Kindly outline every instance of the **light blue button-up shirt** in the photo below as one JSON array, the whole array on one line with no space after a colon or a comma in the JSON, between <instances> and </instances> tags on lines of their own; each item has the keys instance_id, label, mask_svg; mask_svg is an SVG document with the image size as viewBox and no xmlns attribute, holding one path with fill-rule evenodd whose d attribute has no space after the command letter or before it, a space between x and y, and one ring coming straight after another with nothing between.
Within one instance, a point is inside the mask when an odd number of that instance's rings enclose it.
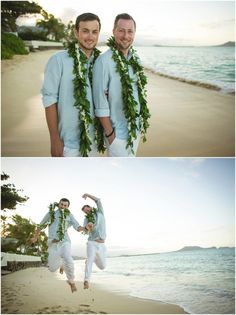
<instances>
[{"instance_id":1,"label":"light blue button-up shirt","mask_svg":"<svg viewBox=\"0 0 236 315\"><path fill-rule=\"evenodd\" d=\"M106 227L104 214L102 204L99 198L95 201L97 205L97 210L96 217L93 229L89 236L88 240L90 241L94 241L100 239L105 240L106 238ZM88 222L87 218L85 218L84 222L84 226L86 226Z\"/></svg>"},{"instance_id":2,"label":"light blue button-up shirt","mask_svg":"<svg viewBox=\"0 0 236 315\"><path fill-rule=\"evenodd\" d=\"M63 140L65 147L72 149L79 149L80 145L80 132L78 118L78 110L74 106L75 101L74 96L74 91L73 80L75 76L73 73L73 59L69 56L67 51L61 51L54 54L49 60L46 66L44 74L44 81L42 89L43 103L44 107L48 107L53 104L58 103L59 129L60 138ZM91 117L94 117L94 109L92 97L92 92L90 82L88 76L88 70L86 80L87 85L86 90L87 94L87 98L90 103L90 109ZM90 125L90 138L94 143L94 129L93 125ZM87 64L87 70L93 60L93 56L91 56Z\"/></svg>"},{"instance_id":3,"label":"light blue button-up shirt","mask_svg":"<svg viewBox=\"0 0 236 315\"><path fill-rule=\"evenodd\" d=\"M119 74L116 70L116 64L112 58L112 52L110 48L107 51L99 56L95 63L93 71L93 95L95 107L95 115L98 117L110 117L112 125L115 129L116 137L120 139L127 139L128 135L128 124L123 111L122 88ZM138 114L140 111L140 104L138 94L137 77L134 72L131 66L129 64L128 69L130 77L134 82L132 83L133 93L134 98L138 104L137 108ZM128 60L132 57L131 53L129 51ZM108 99L104 92L106 91L108 92ZM139 118L137 118L137 124L139 127Z\"/></svg>"},{"instance_id":4,"label":"light blue button-up shirt","mask_svg":"<svg viewBox=\"0 0 236 315\"><path fill-rule=\"evenodd\" d=\"M49 212L46 214L40 223L40 225L43 225L48 224L48 243L49 243L54 239L59 240L59 237L57 233L59 227L60 219L60 210L58 209L54 212L55 218L55 219L51 225L51 217ZM72 226L77 231L80 225L79 224L72 214L70 213L65 219L65 229L64 240L63 238L62 242L71 242L69 236L67 232L67 229Z\"/></svg>"}]
</instances>

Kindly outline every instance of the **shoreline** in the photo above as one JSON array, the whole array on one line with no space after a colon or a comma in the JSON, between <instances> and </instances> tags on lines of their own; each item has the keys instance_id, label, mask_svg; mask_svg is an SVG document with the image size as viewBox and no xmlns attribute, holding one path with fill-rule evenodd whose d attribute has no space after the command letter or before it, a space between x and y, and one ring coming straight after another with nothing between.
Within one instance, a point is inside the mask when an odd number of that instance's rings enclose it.
<instances>
[{"instance_id":1,"label":"shoreline","mask_svg":"<svg viewBox=\"0 0 236 315\"><path fill-rule=\"evenodd\" d=\"M115 314L186 314L183 308L176 305L168 304L163 302L133 297L115 292L111 290L105 290L99 285L91 283L91 287L87 290L83 289L82 282L76 282L78 291L72 294L68 285L65 281L59 280L43 266L36 268L29 268L6 275L2 277L2 304L1 313L4 314L39 314L43 313L48 314L73 313L82 313L86 314L90 313Z\"/></svg>"},{"instance_id":2,"label":"shoreline","mask_svg":"<svg viewBox=\"0 0 236 315\"><path fill-rule=\"evenodd\" d=\"M198 86L203 88L220 92L227 95L235 95L235 91L229 92L216 85L204 82L191 80L185 79L186 78L177 77L162 73L154 70L150 68L146 68L145 66L145 70L148 72L153 73L161 77L164 77L169 79L174 80L188 84L195 86Z\"/></svg>"},{"instance_id":3,"label":"shoreline","mask_svg":"<svg viewBox=\"0 0 236 315\"><path fill-rule=\"evenodd\" d=\"M149 70L145 70L148 80L147 91L149 108L151 113L150 126L147 133L147 142L139 145L137 157L175 157L179 156L188 157L233 157L235 144L234 113L234 95L192 84L164 76ZM26 157L50 157L50 147L49 134L46 122L44 110L41 99L40 90L42 85L44 68L50 56L59 50L47 50L31 53L25 56L16 56L11 60L2 60L2 157Z\"/></svg>"}]
</instances>

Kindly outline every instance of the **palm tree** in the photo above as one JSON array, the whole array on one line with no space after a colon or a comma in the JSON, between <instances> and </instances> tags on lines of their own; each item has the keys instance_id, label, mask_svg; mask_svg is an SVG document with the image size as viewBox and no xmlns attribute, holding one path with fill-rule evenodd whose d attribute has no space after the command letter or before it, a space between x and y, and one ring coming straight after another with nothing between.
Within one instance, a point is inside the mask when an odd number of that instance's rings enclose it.
<instances>
[{"instance_id":1,"label":"palm tree","mask_svg":"<svg viewBox=\"0 0 236 315\"><path fill-rule=\"evenodd\" d=\"M56 41L60 41L61 39L65 38L65 26L60 19L55 18L54 15L50 14L46 14L48 13L44 11L42 15L45 18L41 20L38 20L36 24L44 29L46 32L47 37L51 39Z\"/></svg>"}]
</instances>

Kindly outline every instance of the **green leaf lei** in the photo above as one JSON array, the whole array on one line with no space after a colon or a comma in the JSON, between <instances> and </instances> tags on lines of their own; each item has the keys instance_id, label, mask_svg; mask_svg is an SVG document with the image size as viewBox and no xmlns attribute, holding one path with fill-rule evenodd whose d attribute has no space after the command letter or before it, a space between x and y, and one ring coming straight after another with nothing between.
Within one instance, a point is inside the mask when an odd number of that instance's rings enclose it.
<instances>
[{"instance_id":1,"label":"green leaf lei","mask_svg":"<svg viewBox=\"0 0 236 315\"><path fill-rule=\"evenodd\" d=\"M89 212L89 213L85 215L86 220L87 218L88 223L91 222L94 224L96 221L96 217L97 209L93 207ZM83 232L83 234L86 234L91 232L89 231L85 231L87 232Z\"/></svg>"},{"instance_id":2,"label":"green leaf lei","mask_svg":"<svg viewBox=\"0 0 236 315\"><path fill-rule=\"evenodd\" d=\"M94 58L90 65L88 71L87 68L87 64L88 60L85 54L81 51L79 46L77 42L69 42L66 47L68 51L69 56L73 58L74 65L73 66L73 72L75 76L73 80L74 88L74 94L75 102L74 106L78 109L80 134L80 156L87 157L90 150L91 152L91 146L92 142L89 136L89 128L90 124L94 123L95 133L95 140L99 152L104 152L105 150L103 131L102 127L97 118L92 119L90 112L90 103L87 97L86 86L87 88L86 78L87 70L90 83L92 87L92 72L95 61L101 52L98 49L94 48L93 53Z\"/></svg>"},{"instance_id":3,"label":"green leaf lei","mask_svg":"<svg viewBox=\"0 0 236 315\"><path fill-rule=\"evenodd\" d=\"M60 209L59 208L60 213L59 222L59 226L57 232L58 237L61 242L64 238L65 230L65 221L66 217L70 215L70 213L69 209L64 209L63 211ZM56 202L52 203L51 203L48 208L49 208L50 219L49 226L55 221L55 208L58 207L58 203ZM39 226L42 228L44 228L48 225L46 224Z\"/></svg>"},{"instance_id":4,"label":"green leaf lei","mask_svg":"<svg viewBox=\"0 0 236 315\"><path fill-rule=\"evenodd\" d=\"M92 222L93 224L97 221L96 220L97 209L93 207L89 212L89 213L85 215L85 216L88 221L88 222Z\"/></svg>"},{"instance_id":5,"label":"green leaf lei","mask_svg":"<svg viewBox=\"0 0 236 315\"><path fill-rule=\"evenodd\" d=\"M116 70L120 75L121 79L122 91L122 97L124 105L124 114L128 122L128 137L127 144L126 148L131 147L133 152L133 142L137 137L137 130L139 130L141 134L144 143L146 140L146 133L149 126L149 122L148 121L151 116L149 110L147 106L147 102L146 98L147 96L145 87L147 83L147 79L144 73L143 67L141 65L135 51L133 47L129 48L133 56L128 60L126 59L122 52L117 49L114 37L113 36L108 39L107 44L112 51L112 57L116 64ZM137 106L138 105L134 98L133 94L132 83L135 81L130 78L128 70L128 65L130 65L137 77L138 93L140 105L140 113L138 113ZM138 116L140 119L140 124L138 127L136 120Z\"/></svg>"}]
</instances>

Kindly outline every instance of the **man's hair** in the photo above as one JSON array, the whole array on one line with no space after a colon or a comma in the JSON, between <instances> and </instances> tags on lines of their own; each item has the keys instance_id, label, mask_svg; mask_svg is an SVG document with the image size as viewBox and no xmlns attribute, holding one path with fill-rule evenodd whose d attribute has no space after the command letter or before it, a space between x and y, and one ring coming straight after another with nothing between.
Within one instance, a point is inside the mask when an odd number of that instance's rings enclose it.
<instances>
[{"instance_id":1,"label":"man's hair","mask_svg":"<svg viewBox=\"0 0 236 315\"><path fill-rule=\"evenodd\" d=\"M118 21L118 20L123 19L127 20L131 20L135 23L134 24L136 30L136 23L132 16L126 13L122 13L122 14L117 15L114 22L114 29L116 28Z\"/></svg>"},{"instance_id":2,"label":"man's hair","mask_svg":"<svg viewBox=\"0 0 236 315\"><path fill-rule=\"evenodd\" d=\"M88 205L84 205L81 210L83 211L85 207L87 207L91 208L92 207Z\"/></svg>"},{"instance_id":3,"label":"man's hair","mask_svg":"<svg viewBox=\"0 0 236 315\"><path fill-rule=\"evenodd\" d=\"M68 202L68 207L70 205L70 201L66 198L62 198L62 199L61 198L59 204L61 201L64 202Z\"/></svg>"},{"instance_id":4,"label":"man's hair","mask_svg":"<svg viewBox=\"0 0 236 315\"><path fill-rule=\"evenodd\" d=\"M84 22L89 21L94 21L94 20L98 21L99 25L99 31L101 28L101 24L100 20L98 16L92 13L84 13L80 15L79 15L76 20L75 25L75 29L77 30L79 29L79 25L82 20Z\"/></svg>"}]
</instances>

